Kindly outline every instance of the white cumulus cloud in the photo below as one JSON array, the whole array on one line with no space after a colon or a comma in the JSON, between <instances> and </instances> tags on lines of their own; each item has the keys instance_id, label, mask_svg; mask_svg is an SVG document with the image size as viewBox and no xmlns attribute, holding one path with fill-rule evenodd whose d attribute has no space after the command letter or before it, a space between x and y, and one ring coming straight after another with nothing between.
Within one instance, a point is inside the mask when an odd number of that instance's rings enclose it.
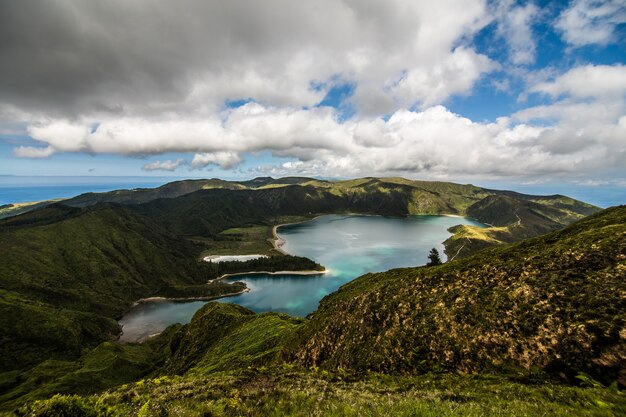
<instances>
[{"instance_id":1,"label":"white cumulus cloud","mask_svg":"<svg viewBox=\"0 0 626 417\"><path fill-rule=\"evenodd\" d=\"M555 97L562 95L567 95L580 98L597 97L623 97L626 93L626 65L617 64L612 66L606 65L585 65L576 67L559 76L552 81L541 82L531 87L530 91L545 93Z\"/></svg>"},{"instance_id":2,"label":"white cumulus cloud","mask_svg":"<svg viewBox=\"0 0 626 417\"><path fill-rule=\"evenodd\" d=\"M198 153L194 155L191 165L194 168L201 168L210 165L218 165L225 169L230 169L235 167L243 161L240 155L231 151L220 151L222 152L206 153Z\"/></svg>"},{"instance_id":3,"label":"white cumulus cloud","mask_svg":"<svg viewBox=\"0 0 626 417\"><path fill-rule=\"evenodd\" d=\"M494 14L496 15L497 29L498 34L504 39L508 46L510 60L515 64L531 64L535 61L536 49L536 42L533 35L532 26L537 20L540 13L540 9L532 3L519 5L513 0L504 0L497 3L494 9Z\"/></svg>"},{"instance_id":4,"label":"white cumulus cloud","mask_svg":"<svg viewBox=\"0 0 626 417\"><path fill-rule=\"evenodd\" d=\"M174 161L170 160L161 161L157 161L149 163L143 165L142 169L146 171L174 171L181 166L188 163L183 159L178 159Z\"/></svg>"},{"instance_id":5,"label":"white cumulus cloud","mask_svg":"<svg viewBox=\"0 0 626 417\"><path fill-rule=\"evenodd\" d=\"M39 159L48 158L55 153L55 149L51 146L42 147L21 146L14 148L13 153L16 157L22 158L26 158Z\"/></svg>"},{"instance_id":6,"label":"white cumulus cloud","mask_svg":"<svg viewBox=\"0 0 626 417\"><path fill-rule=\"evenodd\" d=\"M562 12L557 21L555 26L562 34L564 40L574 46L582 46L592 44L607 44L613 42L623 42L623 39L616 39L615 34L615 29L617 25L626 23L626 1L622 0L573 0L569 8Z\"/></svg>"}]
</instances>

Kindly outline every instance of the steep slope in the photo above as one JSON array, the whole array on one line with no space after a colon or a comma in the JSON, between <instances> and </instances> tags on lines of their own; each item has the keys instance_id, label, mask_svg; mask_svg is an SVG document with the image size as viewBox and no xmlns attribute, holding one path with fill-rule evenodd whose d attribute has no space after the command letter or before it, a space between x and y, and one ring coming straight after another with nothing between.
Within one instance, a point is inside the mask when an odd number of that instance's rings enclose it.
<instances>
[{"instance_id":1,"label":"steep slope","mask_svg":"<svg viewBox=\"0 0 626 417\"><path fill-rule=\"evenodd\" d=\"M8 204L0 206L0 219L16 216L22 214L48 206L57 202L61 201L63 199L57 199L55 200L50 200L31 202L24 203Z\"/></svg>"},{"instance_id":2,"label":"steep slope","mask_svg":"<svg viewBox=\"0 0 626 417\"><path fill-rule=\"evenodd\" d=\"M298 336L293 358L305 366L339 367L387 372L423 372L431 370L474 372L542 372L571 379L581 371L605 382L619 379L622 386L626 384L626 206L605 210L560 231L500 249L483 252L463 260L450 262L439 267L400 269L378 274L369 274L347 284L337 292L323 299L318 310L312 314Z\"/></svg>"},{"instance_id":3,"label":"steep slope","mask_svg":"<svg viewBox=\"0 0 626 417\"><path fill-rule=\"evenodd\" d=\"M466 215L503 228L499 234L493 234L492 239L473 241L468 244L466 239L447 242L448 254L458 253L460 257L475 252L480 245L486 246L508 243L560 228L600 209L578 201L559 196L548 197L520 195L516 193L499 194L473 186L435 182L413 181L396 178L385 179L367 178L356 180L334 182L288 178L279 184L279 180L262 179L258 188L243 190L209 189L188 194L175 199L162 199L131 207L137 212L162 224L173 233L186 236L212 236L228 228L246 225L272 223L278 216L310 216L333 213L356 213L401 216L417 214L443 214ZM484 231L491 234L499 230L495 229Z\"/></svg>"},{"instance_id":4,"label":"steep slope","mask_svg":"<svg viewBox=\"0 0 626 417\"><path fill-rule=\"evenodd\" d=\"M257 188L249 189L247 185L216 180L185 181L169 184L157 189L106 193L97 198L116 198L127 203L150 200L141 204L118 205L109 203L91 205L93 200L77 198L73 204L89 206L81 208L58 204L0 221L0 249L4 255L0 267L0 288L2 292L4 361L0 363L0 369L29 366L43 358L78 354L82 346L91 346L117 332L114 321L135 299L153 295L176 296L195 295L208 296L234 292L243 288L224 284L204 285L205 279L217 277L218 269L195 261L203 247L195 243L220 238L219 233L230 228L261 224L271 225L284 216L310 217L328 213L360 213L401 216L419 213L471 214L475 217L503 225L492 229L482 229L477 241L486 246L516 240L560 227L594 210L592 206L559 196L536 197L504 192L500 194L469 185L405 180L400 178L381 179L371 178L333 182L298 178L252 180ZM478 247L462 243L456 254L462 256ZM468 236L465 228L458 235Z\"/></svg>"},{"instance_id":5,"label":"steep slope","mask_svg":"<svg viewBox=\"0 0 626 417\"><path fill-rule=\"evenodd\" d=\"M240 291L243 287L219 283L212 286L204 286L210 267L195 260L200 249L187 242L172 237L157 225L139 217L125 208L108 205L79 209L57 204L41 210L0 221L0 250L2 257L0 264L0 324L2 328L0 350L0 370L26 367L48 357L76 357L84 346L92 346L118 333L115 321L130 304L140 298L155 295L166 295L170 293L208 296Z\"/></svg>"},{"instance_id":6,"label":"steep slope","mask_svg":"<svg viewBox=\"0 0 626 417\"><path fill-rule=\"evenodd\" d=\"M307 186L290 185L282 187L276 187L254 190L242 190L234 191L217 189L199 191L174 199L163 199L140 205L136 205L129 208L141 215L161 224L171 232L183 236L211 236L228 228L256 224L270 223L279 216L292 215L312 217L319 214L349 212L401 216L407 214L407 195L397 189L389 190L372 189L364 192L337 195L325 189Z\"/></svg>"},{"instance_id":7,"label":"steep slope","mask_svg":"<svg viewBox=\"0 0 626 417\"><path fill-rule=\"evenodd\" d=\"M560 229L569 224L584 217L597 212L597 208L570 198L558 195L550 196L531 196L508 191L493 191L498 194L488 196L467 207L465 214L491 226L486 229L465 225L456 227L450 230L454 235L445 242L446 252L450 258L459 258L470 255L480 249L514 242Z\"/></svg>"}]
</instances>

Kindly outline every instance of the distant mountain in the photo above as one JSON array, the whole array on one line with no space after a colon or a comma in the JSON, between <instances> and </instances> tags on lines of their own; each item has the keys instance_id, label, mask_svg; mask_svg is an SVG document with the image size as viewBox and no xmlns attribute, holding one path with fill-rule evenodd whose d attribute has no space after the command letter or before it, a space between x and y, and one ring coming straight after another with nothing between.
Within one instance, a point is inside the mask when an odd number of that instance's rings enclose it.
<instances>
[{"instance_id":1,"label":"distant mountain","mask_svg":"<svg viewBox=\"0 0 626 417\"><path fill-rule=\"evenodd\" d=\"M138 204L147 202L162 198L174 198L200 190L221 188L230 189L241 189L246 187L238 184L218 179L202 179L198 180L185 180L172 182L156 188L145 188L125 190L119 190L101 193L86 193L70 199L65 200L63 204L76 207L84 207L100 203L107 202L122 204Z\"/></svg>"},{"instance_id":2,"label":"distant mountain","mask_svg":"<svg viewBox=\"0 0 626 417\"><path fill-rule=\"evenodd\" d=\"M483 247L509 243L561 228L575 221L600 210L596 207L564 196L535 196L444 182L414 181L398 178L366 178L343 181L322 181L306 178L292 177L282 179L260 178L226 187L220 182L215 189L205 184L203 190L182 195L174 199L160 199L133 206L133 210L158 222L177 235L188 236L210 236L227 228L258 222L270 222L278 215L311 216L332 213L356 213L399 216L422 214L446 214L468 216L494 227L489 229L466 226L455 231L459 234L445 243L449 258L466 256Z\"/></svg>"},{"instance_id":3,"label":"distant mountain","mask_svg":"<svg viewBox=\"0 0 626 417\"><path fill-rule=\"evenodd\" d=\"M467 226L456 230L456 236L445 243L448 255L456 258L466 256L485 246L508 243L560 228L596 211L600 208L563 196L532 196L509 191L491 190L474 186L432 181L419 181L400 178L367 178L339 181L318 180L305 177L288 177L276 179L269 177L259 177L246 181L227 181L216 179L175 181L153 189L120 190L102 193L89 193L65 200L63 204L75 207L85 207L102 203L114 203L128 205L149 205L136 210L148 215L153 207L158 220L170 223L174 233L185 235L202 235L214 231L222 225L207 221L205 216L221 216L222 210L216 210L213 203L205 201L219 197L227 207L234 200L240 209L234 208L228 216L234 220L228 224L238 225L239 217L258 221L267 219L269 214L253 213L251 217L236 211L246 211L240 198L230 193L210 193L206 190L254 191L255 204L271 198L272 204L265 207L283 214L302 215L347 212L402 216L418 214L447 214L468 216L490 225L504 229L481 230ZM0 209L0 218L22 213L50 204L45 202L38 205ZM165 209L185 213L185 219L175 218L169 222L162 213ZM163 199L177 199L167 203ZM189 204L195 207L190 212Z\"/></svg>"}]
</instances>

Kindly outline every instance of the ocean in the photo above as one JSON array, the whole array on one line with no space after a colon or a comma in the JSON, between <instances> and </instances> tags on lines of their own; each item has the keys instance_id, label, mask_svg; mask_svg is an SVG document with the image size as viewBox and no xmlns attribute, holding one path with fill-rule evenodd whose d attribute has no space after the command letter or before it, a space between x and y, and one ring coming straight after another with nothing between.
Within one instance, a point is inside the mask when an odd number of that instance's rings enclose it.
<instances>
[{"instance_id":1,"label":"ocean","mask_svg":"<svg viewBox=\"0 0 626 417\"><path fill-rule=\"evenodd\" d=\"M143 188L154 188L169 182L179 180L179 178L155 177L94 177L32 176L0 176L0 205L12 203L19 203L39 201L60 198L67 198L89 192L105 192L120 189Z\"/></svg>"}]
</instances>

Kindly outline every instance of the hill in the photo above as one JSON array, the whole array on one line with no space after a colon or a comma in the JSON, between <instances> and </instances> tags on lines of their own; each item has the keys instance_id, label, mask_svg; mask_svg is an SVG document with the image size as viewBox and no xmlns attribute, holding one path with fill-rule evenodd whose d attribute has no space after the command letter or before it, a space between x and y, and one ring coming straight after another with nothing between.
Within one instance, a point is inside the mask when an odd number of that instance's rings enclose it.
<instances>
[{"instance_id":1,"label":"hill","mask_svg":"<svg viewBox=\"0 0 626 417\"><path fill-rule=\"evenodd\" d=\"M209 296L242 291L242 286L217 283L211 286L204 285L211 272L208 265L195 261L200 249L189 242L171 236L156 224L138 216L125 208L106 205L82 209L56 204L34 212L0 221L0 250L2 257L0 264L0 324L2 328L0 350L0 370L29 367L45 358L76 358L83 347L94 346L120 332L115 321L136 299L156 295L180 294Z\"/></svg>"},{"instance_id":2,"label":"hill","mask_svg":"<svg viewBox=\"0 0 626 417\"><path fill-rule=\"evenodd\" d=\"M180 236L213 238L228 228L263 224L267 225L279 223L276 219L282 216L297 216L310 218L316 215L334 213L354 213L399 216L422 214L443 214L469 216L491 226L486 229L468 226L453 230L455 236L446 242L446 251L450 258L466 256L484 247L510 243L561 228L590 214L597 212L600 208L563 196L533 196L504 191L488 190L473 186L439 182L414 181L397 178L367 178L345 181L321 181L298 177L275 180L264 178L238 183L248 189L207 189L187 194L174 199L161 199L138 205L133 205L131 209L162 224L171 232Z\"/></svg>"},{"instance_id":3,"label":"hill","mask_svg":"<svg viewBox=\"0 0 626 417\"><path fill-rule=\"evenodd\" d=\"M447 263L439 267L399 269L377 274L369 274L351 282L324 299L299 333L297 346L292 357L305 366L339 367L386 372L417 372L434 371L544 373L571 380L582 371L608 384L616 380L626 386L626 280L626 206L621 206L589 217L565 229L503 248L484 251L466 259Z\"/></svg>"},{"instance_id":4,"label":"hill","mask_svg":"<svg viewBox=\"0 0 626 417\"><path fill-rule=\"evenodd\" d=\"M326 300L311 321L301 322L277 315L248 315L233 329L234 340L225 334L201 349L194 348L196 331L166 333L173 338L161 344L172 349L170 358L159 348L126 351L125 347L103 345L90 356L83 351L115 337L120 332L115 320L138 299L153 296L188 297L214 297L243 290L243 284L205 283L223 273L253 270L253 264L212 265L199 261L202 250L220 248L245 252L248 247L265 247L268 254L273 252L266 239L273 225L329 213L358 213L401 216L416 214L470 215L494 226L486 228L458 226L446 244L450 258L459 259L484 247L498 245L558 229L599 209L563 196L532 196L449 183L369 178L330 182L297 177L282 179L262 178L236 184L219 180L182 181L154 189L78 196L73 202L64 201L0 221L0 248L4 256L0 268L0 338L0 391L9 390L8 398L18 398L30 389L24 383L35 380L60 381L70 373L72 382L86 377L99 379L100 371L90 368L88 373L80 364L105 360L107 372L115 374L115 358L125 357L128 376L106 377L97 386L103 388L147 374L198 369L232 371L234 365L260 366L287 355L302 364L324 365L342 364L344 353L358 362L344 364L360 373L359 361L368 361L381 355L387 357L376 370L387 372L413 372L422 369L468 369L442 336L437 339L456 359L435 365L419 350L409 355L408 365L388 352L399 352L397 344L369 354L356 345L316 357L317 344L335 343L332 334L317 333L316 323L357 320L351 314L365 306L353 306L338 317L323 316L330 311L341 311L336 305L328 310ZM321 268L308 260L277 256L264 260L264 268ZM406 290L393 285L421 286L392 275L376 275L380 278L361 278L358 282L389 281L385 295ZM508 357L494 356L494 370L499 360L516 368L525 366ZM380 319L391 320L390 304L379 311ZM416 330L396 339L398 343L409 343ZM235 360L231 353L244 349L247 360ZM404 306L392 315L417 322L417 317L403 317ZM549 373L546 364L540 361L529 365ZM176 350L176 346L187 346L193 357ZM424 302L424 316L437 313ZM271 352L263 339L273 333ZM454 282L464 282L465 275L451 275ZM75 387L81 384L58 382L60 387ZM490 369L486 358L476 369ZM233 361L217 360L209 350ZM467 264L478 270L485 261ZM582 287L586 291L600 292L599 287ZM507 256L511 265L523 260ZM367 293L363 284L356 299ZM349 285L338 294L351 293ZM497 305L498 300L486 298L486 302ZM434 324L415 329L432 330ZM510 274L510 270L498 269L500 274ZM468 352L482 357L483 351ZM441 268L452 268L456 261ZM471 306L461 305L474 314Z\"/></svg>"},{"instance_id":5,"label":"hill","mask_svg":"<svg viewBox=\"0 0 626 417\"><path fill-rule=\"evenodd\" d=\"M505 247L492 249L436 267L405 268L360 277L323 299L318 310L303 320L275 313L256 314L237 305L210 303L197 312L190 324L169 330L162 337L169 340L167 351L153 347L143 353L157 359L148 379L122 385L96 397L56 397L25 408L36 415L45 415L45 409L75 407L123 416L140 409L146 414L213 415L308 415L312 412L322 415L494 415L622 415L626 410L622 392L615 388L626 384L626 281L626 206L609 209L555 232ZM72 378L81 378L76 370ZM164 346L162 338L155 345Z\"/></svg>"},{"instance_id":6,"label":"hill","mask_svg":"<svg viewBox=\"0 0 626 417\"><path fill-rule=\"evenodd\" d=\"M338 213L360 213L401 216L421 214L443 214L469 216L491 226L487 230L469 226L453 229L455 236L444 243L449 259L467 256L485 247L506 244L561 228L587 215L597 212L598 208L564 196L531 196L510 191L492 190L474 186L442 182L409 180L401 178L366 178L338 181L319 180L305 177L288 177L282 178L260 177L246 181L227 181L215 179L175 181L153 189L118 190L104 193L89 193L65 200L63 204L74 207L84 207L104 203L113 203L139 207L137 211L161 222L166 222L171 232L181 235L215 239L217 234L231 227L246 225L265 225L281 216L297 216L301 219L319 214ZM16 209L10 208L5 210L4 216L25 212L43 206L39 204ZM228 209L217 207L213 199L220 199ZM166 215L171 209L185 217Z\"/></svg>"},{"instance_id":7,"label":"hill","mask_svg":"<svg viewBox=\"0 0 626 417\"><path fill-rule=\"evenodd\" d=\"M212 290L202 283L221 274L219 269L196 261L202 250L223 241L233 243L225 247L246 247L238 236L253 236L242 232L260 225L267 230L286 219L302 219L328 213L361 213L402 216L420 213L442 213L469 215L495 226L485 229L461 226L447 243L448 253L460 258L483 246L496 245L553 230L595 211L594 207L562 196L540 197L485 190L474 186L435 182L411 181L398 178L379 179L371 178L331 182L298 177L279 179L263 178L240 183L212 180L180 181L149 190L130 190L108 193L83 195L24 214L0 220L0 247L4 255L0 270L0 289L4 294L3 346L12 351L0 365L0 369L31 364L39 357L63 357L69 350L75 356L82 346L91 346L117 333L114 320L137 299L157 295L181 296L192 295L209 296L236 291L216 282ZM266 232L251 237L269 249ZM61 309L59 322L41 319L50 316L55 309ZM76 330L68 337L61 329L61 322ZM282 267L292 260L276 259L271 261ZM118 203L101 203L112 199ZM22 320L13 320L19 314Z\"/></svg>"}]
</instances>

